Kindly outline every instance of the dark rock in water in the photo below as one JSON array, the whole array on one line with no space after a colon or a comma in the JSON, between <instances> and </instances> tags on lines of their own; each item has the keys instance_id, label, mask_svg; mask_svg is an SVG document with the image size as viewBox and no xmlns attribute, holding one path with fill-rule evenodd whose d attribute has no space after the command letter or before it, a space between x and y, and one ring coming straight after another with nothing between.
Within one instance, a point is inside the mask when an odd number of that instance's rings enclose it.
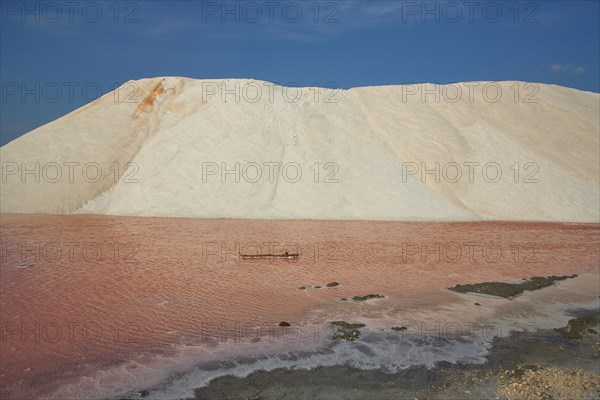
<instances>
[{"instance_id":1,"label":"dark rock in water","mask_svg":"<svg viewBox=\"0 0 600 400\"><path fill-rule=\"evenodd\" d=\"M290 325L289 323L285 321L281 321L278 325L281 327L289 327Z\"/></svg>"},{"instance_id":2,"label":"dark rock in water","mask_svg":"<svg viewBox=\"0 0 600 400\"><path fill-rule=\"evenodd\" d=\"M360 333L359 329L365 327L365 324L351 324L347 322L343 321L334 321L330 324L337 327L337 331L333 334L331 338L335 340L340 340L338 339L347 340L352 342L360 337Z\"/></svg>"},{"instance_id":3,"label":"dark rock in water","mask_svg":"<svg viewBox=\"0 0 600 400\"><path fill-rule=\"evenodd\" d=\"M393 327L390 329L397 331L403 331L407 330L407 327L403 326L401 327Z\"/></svg>"},{"instance_id":4,"label":"dark rock in water","mask_svg":"<svg viewBox=\"0 0 600 400\"><path fill-rule=\"evenodd\" d=\"M323 287L320 286L314 286L315 289L319 289Z\"/></svg>"},{"instance_id":5,"label":"dark rock in water","mask_svg":"<svg viewBox=\"0 0 600 400\"><path fill-rule=\"evenodd\" d=\"M304 286L302 286L297 289L299 290L304 290L307 288Z\"/></svg>"},{"instance_id":6,"label":"dark rock in water","mask_svg":"<svg viewBox=\"0 0 600 400\"><path fill-rule=\"evenodd\" d=\"M368 294L370 295L360 296L356 296L352 297L352 300L355 301L364 301L372 299L380 299L385 298L385 296L377 294Z\"/></svg>"},{"instance_id":7,"label":"dark rock in water","mask_svg":"<svg viewBox=\"0 0 600 400\"><path fill-rule=\"evenodd\" d=\"M508 298L516 296L521 294L525 291L531 291L541 289L553 285L555 282L577 277L577 275L573 275L569 276L531 277L531 279L518 283L492 282L486 282L475 284L470 284L458 285L447 289L461 293L477 293Z\"/></svg>"},{"instance_id":8,"label":"dark rock in water","mask_svg":"<svg viewBox=\"0 0 600 400\"><path fill-rule=\"evenodd\" d=\"M356 329L361 328L367 326L364 324L360 323L354 324L348 323L344 321L334 321L330 323L332 324L332 325L340 327L344 329Z\"/></svg>"},{"instance_id":9,"label":"dark rock in water","mask_svg":"<svg viewBox=\"0 0 600 400\"><path fill-rule=\"evenodd\" d=\"M346 331L342 330L337 332L333 334L332 338L337 340L341 339L343 340L354 341L360 337L360 331L355 329L354 329L350 331Z\"/></svg>"},{"instance_id":10,"label":"dark rock in water","mask_svg":"<svg viewBox=\"0 0 600 400\"><path fill-rule=\"evenodd\" d=\"M326 287L332 288L330 287L335 287L339 286L339 283L337 282L334 282L326 284Z\"/></svg>"},{"instance_id":11,"label":"dark rock in water","mask_svg":"<svg viewBox=\"0 0 600 400\"><path fill-rule=\"evenodd\" d=\"M595 330L591 328L589 328L588 331L589 333L593 334L597 334L599 333Z\"/></svg>"},{"instance_id":12,"label":"dark rock in water","mask_svg":"<svg viewBox=\"0 0 600 400\"><path fill-rule=\"evenodd\" d=\"M481 304L476 302L475 301L474 305L479 306L481 306Z\"/></svg>"},{"instance_id":13,"label":"dark rock in water","mask_svg":"<svg viewBox=\"0 0 600 400\"><path fill-rule=\"evenodd\" d=\"M141 397L146 397L150 394L148 390L142 390L137 392L139 393Z\"/></svg>"},{"instance_id":14,"label":"dark rock in water","mask_svg":"<svg viewBox=\"0 0 600 400\"><path fill-rule=\"evenodd\" d=\"M364 324L359 324L361 323L356 324L348 323L344 321L335 321L330 323L337 327L337 331L332 335L332 339L337 340L343 340L354 341L359 338L361 332L357 329L367 326Z\"/></svg>"},{"instance_id":15,"label":"dark rock in water","mask_svg":"<svg viewBox=\"0 0 600 400\"><path fill-rule=\"evenodd\" d=\"M565 338L570 339L581 339L586 332L593 333L598 333L592 328L600 323L600 315L594 316L580 317L569 320L566 327L556 329L554 330L561 333Z\"/></svg>"}]
</instances>

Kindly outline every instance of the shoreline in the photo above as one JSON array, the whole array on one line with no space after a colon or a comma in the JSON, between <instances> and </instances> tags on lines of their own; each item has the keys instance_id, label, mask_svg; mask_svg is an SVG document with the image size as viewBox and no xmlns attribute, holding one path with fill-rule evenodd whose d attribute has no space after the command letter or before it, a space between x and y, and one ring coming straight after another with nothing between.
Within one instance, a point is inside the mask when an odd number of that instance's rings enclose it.
<instances>
[{"instance_id":1,"label":"shoreline","mask_svg":"<svg viewBox=\"0 0 600 400\"><path fill-rule=\"evenodd\" d=\"M591 329L579 339L568 338L558 328L544 329L528 334L512 331L510 335L492 339L482 362L452 361L440 360L431 365L414 365L391 372L382 367L360 368L349 364L317 365L310 367L275 367L268 369L256 369L241 376L227 373L215 377L202 386L185 390L180 385L192 384L194 372L180 374L154 388L138 390L118 398L125 400L143 398L150 400L163 398L195 400L220 399L249 399L258 400L281 399L401 399L447 399L456 398L471 399L492 398L506 399L513 398L566 398L595 399L600 392L600 337L597 330ZM600 310L588 307L572 310L570 316L593 316L600 318ZM243 360L228 360L227 364L244 364ZM600 319L593 325L598 329ZM191 390L194 395L185 395ZM303 357L297 353L296 358Z\"/></svg>"},{"instance_id":2,"label":"shoreline","mask_svg":"<svg viewBox=\"0 0 600 400\"><path fill-rule=\"evenodd\" d=\"M493 318L476 322L484 336L477 330L457 332L444 331L444 327L436 332L433 323L419 331L412 329L411 324L402 332L395 328L367 327L356 341L339 341L331 340L319 349L303 352L294 351L261 359L231 357L209 364L197 364L187 372L177 374L153 388L129 392L125 399L147 398L152 399L291 399L303 398L320 399L361 399L416 398L439 399L462 398L466 399L499 398L498 393L519 390L522 386L518 378L533 365L536 373L558 375L565 381L573 380L571 375L583 372L587 380L593 379L600 394L600 348L598 295L592 296L589 292L587 304L563 303L546 305L545 310L553 316L540 316L534 319L500 321L501 309L507 307L523 311L523 306L530 306L560 297L560 292L571 292L576 287L566 288L552 285L507 301L504 306L498 306L495 323ZM574 339L566 336L557 328L563 328L572 317L595 316L596 333L585 333L583 339ZM467 294L467 300L498 299L489 295ZM595 393L586 398L569 389L570 397L595 399ZM201 386L191 387L202 375L204 382ZM416 351L421 356L420 360L409 354ZM528 310L535 316L542 308ZM503 382L498 379L503 374L507 376ZM390 352L390 357L381 357L385 352ZM213 374L212 379L205 373L210 370ZM589 281L589 277L581 277L580 281ZM362 355L364 362L355 362ZM457 319L449 324L457 326ZM521 392L518 398L523 398L525 392ZM344 352L350 355L339 358ZM564 356L571 357L565 362Z\"/></svg>"},{"instance_id":3,"label":"shoreline","mask_svg":"<svg viewBox=\"0 0 600 400\"><path fill-rule=\"evenodd\" d=\"M183 220L192 220L218 222L263 222L267 223L272 222L287 222L292 223L297 222L348 223L377 223L432 224L530 224L557 225L596 226L600 226L600 221L544 220L507 220L485 219L448 220L440 219L417 219L413 220L407 219L398 220L382 219L335 219L287 218L253 218L219 217L168 215L136 215L114 214L101 214L69 213L65 214L55 213L30 213L8 212L1 212L0 216L17 217L64 217L87 218L125 218L149 220L155 219L164 220L174 219Z\"/></svg>"},{"instance_id":4,"label":"shoreline","mask_svg":"<svg viewBox=\"0 0 600 400\"><path fill-rule=\"evenodd\" d=\"M269 372L257 371L244 378L228 376L217 378L205 387L195 389L194 400L243 398L260 400L279 399L414 399L449 399L454 398L471 399L492 398L567 398L596 399L600 391L600 380L598 336L589 336L578 341L569 341L553 330L539 331L535 339L516 341L509 338L499 338L494 341L484 364L452 364L440 361L434 368L412 367L395 374L387 374L377 370L362 370L346 366L320 367L310 370L277 369ZM549 374L551 381L539 378Z\"/></svg>"}]
</instances>

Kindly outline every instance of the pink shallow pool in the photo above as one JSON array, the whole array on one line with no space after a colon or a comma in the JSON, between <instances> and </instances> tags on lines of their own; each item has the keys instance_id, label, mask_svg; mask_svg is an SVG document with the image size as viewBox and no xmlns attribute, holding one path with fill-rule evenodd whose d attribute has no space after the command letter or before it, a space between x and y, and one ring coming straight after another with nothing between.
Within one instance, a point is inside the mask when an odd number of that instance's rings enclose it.
<instances>
[{"instance_id":1,"label":"pink shallow pool","mask_svg":"<svg viewBox=\"0 0 600 400\"><path fill-rule=\"evenodd\" d=\"M144 384L160 381L162 375L149 369L185 369L200 360L214 358L221 343L233 337L244 343L256 343L260 337L277 337L281 320L305 328L306 348L314 344L315 332L320 324L343 315L376 319L393 307L420 307L452 301L457 296L442 289L461 283L519 280L523 277L598 273L600 230L598 225L584 224L490 222L470 223L424 223L331 221L214 220L94 216L1 215L0 318L2 329L0 379L2 398L56 397L68 387L74 397L97 394L115 396L143 383L134 377L144 376ZM122 378L104 392L91 390L99 371L116 371ZM339 299L368 294L385 294L385 300L356 305ZM240 254L284 254L300 254L296 259L241 259ZM195 356L177 361L172 356L182 345L197 349ZM263 346L252 351L267 351L269 341L262 340ZM301 339L297 341L289 347L301 348Z\"/></svg>"}]
</instances>

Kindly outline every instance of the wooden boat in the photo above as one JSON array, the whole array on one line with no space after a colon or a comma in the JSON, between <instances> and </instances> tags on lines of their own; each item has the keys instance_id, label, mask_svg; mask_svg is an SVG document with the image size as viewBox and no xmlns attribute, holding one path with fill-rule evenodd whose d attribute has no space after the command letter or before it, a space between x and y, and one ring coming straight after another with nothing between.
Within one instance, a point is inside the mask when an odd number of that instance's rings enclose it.
<instances>
[{"instance_id":1,"label":"wooden boat","mask_svg":"<svg viewBox=\"0 0 600 400\"><path fill-rule=\"evenodd\" d=\"M283 254L278 255L272 254L264 254L252 255L240 254L240 258L245 259L297 259L300 255L296 253L290 253L286 252Z\"/></svg>"}]
</instances>

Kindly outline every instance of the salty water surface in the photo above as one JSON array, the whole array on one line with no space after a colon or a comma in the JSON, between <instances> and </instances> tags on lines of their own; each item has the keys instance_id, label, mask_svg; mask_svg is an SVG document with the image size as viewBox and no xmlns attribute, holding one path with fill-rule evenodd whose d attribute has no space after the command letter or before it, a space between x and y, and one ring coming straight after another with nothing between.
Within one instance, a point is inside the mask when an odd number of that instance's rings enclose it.
<instances>
[{"instance_id":1,"label":"salty water surface","mask_svg":"<svg viewBox=\"0 0 600 400\"><path fill-rule=\"evenodd\" d=\"M216 220L96 216L51 216L2 214L0 226L2 258L0 268L0 321L2 328L0 378L1 398L117 398L125 393L162 385L162 396L178 397L226 372L246 374L254 370L284 366L309 368L321 365L350 365L361 368L402 368L413 365L429 365L439 361L484 363L487 349L481 323L495 323L494 334L507 336L511 330L548 327L565 322L559 312L576 304L592 304L598 297L600 226L593 224L490 222L464 223L427 223L331 221ZM491 281L513 282L534 276L567 275L579 275L555 286L509 299L482 296L474 297L446 290L453 285ZM332 341L335 330L327 323L338 320L367 324L356 342ZM239 254L281 254L285 252L301 254L297 260L241 260ZM347 299L376 293L384 297L361 302ZM414 334L414 339L398 340L402 332ZM439 339L435 344L428 342L426 333ZM290 327L278 326L284 320Z\"/></svg>"}]
</instances>

